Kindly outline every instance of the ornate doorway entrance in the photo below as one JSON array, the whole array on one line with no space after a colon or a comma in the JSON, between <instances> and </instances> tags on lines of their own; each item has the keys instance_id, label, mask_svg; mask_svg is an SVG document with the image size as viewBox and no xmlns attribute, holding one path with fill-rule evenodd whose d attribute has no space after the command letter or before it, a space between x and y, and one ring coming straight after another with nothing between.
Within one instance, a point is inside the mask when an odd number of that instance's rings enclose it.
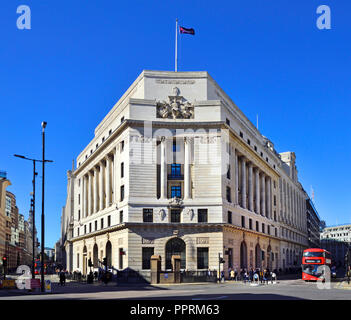
<instances>
[{"instance_id":1,"label":"ornate doorway entrance","mask_svg":"<svg viewBox=\"0 0 351 320\"><path fill-rule=\"evenodd\" d=\"M172 260L171 262L172 255L179 255L181 259L180 268L185 270L186 266L186 245L184 241L182 239L178 238L171 238L166 244L165 251L166 249L166 269L172 269Z\"/></svg>"}]
</instances>

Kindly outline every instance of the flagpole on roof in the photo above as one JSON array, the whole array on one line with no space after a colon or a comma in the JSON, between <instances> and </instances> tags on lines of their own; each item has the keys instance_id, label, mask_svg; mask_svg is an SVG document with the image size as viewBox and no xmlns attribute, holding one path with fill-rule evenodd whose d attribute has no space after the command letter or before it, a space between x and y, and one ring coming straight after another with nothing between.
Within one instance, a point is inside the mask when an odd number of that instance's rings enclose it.
<instances>
[{"instance_id":1,"label":"flagpole on roof","mask_svg":"<svg viewBox=\"0 0 351 320\"><path fill-rule=\"evenodd\" d=\"M176 19L176 23L175 38L175 72L177 72L177 61L178 63L177 50L178 49L177 46L178 46L177 39L178 35L177 37L178 31L178 19Z\"/></svg>"}]
</instances>

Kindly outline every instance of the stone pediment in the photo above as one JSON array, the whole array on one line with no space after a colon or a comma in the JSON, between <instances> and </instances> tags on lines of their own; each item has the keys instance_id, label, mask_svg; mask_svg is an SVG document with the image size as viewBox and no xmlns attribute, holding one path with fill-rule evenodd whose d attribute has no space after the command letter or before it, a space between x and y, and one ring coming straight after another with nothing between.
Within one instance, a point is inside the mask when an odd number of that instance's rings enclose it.
<instances>
[{"instance_id":1,"label":"stone pediment","mask_svg":"<svg viewBox=\"0 0 351 320\"><path fill-rule=\"evenodd\" d=\"M184 97L179 95L180 91L176 86L173 90L172 95L168 96L168 101L159 101L156 103L157 113L157 118L170 119L194 119L194 105L184 99Z\"/></svg>"}]
</instances>

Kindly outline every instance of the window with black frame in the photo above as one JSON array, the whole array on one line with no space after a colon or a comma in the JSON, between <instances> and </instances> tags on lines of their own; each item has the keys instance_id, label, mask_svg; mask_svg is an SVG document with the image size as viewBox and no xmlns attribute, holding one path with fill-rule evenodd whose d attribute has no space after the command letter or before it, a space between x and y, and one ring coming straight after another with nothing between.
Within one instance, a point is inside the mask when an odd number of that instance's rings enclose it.
<instances>
[{"instance_id":1,"label":"window with black frame","mask_svg":"<svg viewBox=\"0 0 351 320\"><path fill-rule=\"evenodd\" d=\"M145 208L143 210L143 222L153 222L153 209L149 209Z\"/></svg>"},{"instance_id":2,"label":"window with black frame","mask_svg":"<svg viewBox=\"0 0 351 320\"><path fill-rule=\"evenodd\" d=\"M208 210L206 209L198 209L198 222L201 223L207 223L208 221Z\"/></svg>"},{"instance_id":3,"label":"window with black frame","mask_svg":"<svg viewBox=\"0 0 351 320\"><path fill-rule=\"evenodd\" d=\"M147 270L151 268L151 264L150 259L151 261L151 256L154 255L154 248L152 247L143 247L142 250L142 269L143 269Z\"/></svg>"},{"instance_id":4,"label":"window with black frame","mask_svg":"<svg viewBox=\"0 0 351 320\"><path fill-rule=\"evenodd\" d=\"M181 221L181 211L177 209L172 209L171 212L171 222L174 223L180 223Z\"/></svg>"},{"instance_id":5,"label":"window with black frame","mask_svg":"<svg viewBox=\"0 0 351 320\"><path fill-rule=\"evenodd\" d=\"M208 247L204 247L206 248L197 248L197 269L208 269L208 254L209 252Z\"/></svg>"},{"instance_id":6,"label":"window with black frame","mask_svg":"<svg viewBox=\"0 0 351 320\"><path fill-rule=\"evenodd\" d=\"M230 211L228 211L228 223L231 224L232 224L232 212Z\"/></svg>"}]
</instances>

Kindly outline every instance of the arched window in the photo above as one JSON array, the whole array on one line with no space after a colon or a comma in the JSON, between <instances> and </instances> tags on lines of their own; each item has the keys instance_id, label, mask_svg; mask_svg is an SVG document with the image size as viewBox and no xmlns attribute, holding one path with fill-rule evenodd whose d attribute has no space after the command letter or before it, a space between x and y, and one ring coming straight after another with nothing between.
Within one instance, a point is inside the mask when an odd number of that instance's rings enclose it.
<instances>
[{"instance_id":1,"label":"arched window","mask_svg":"<svg viewBox=\"0 0 351 320\"><path fill-rule=\"evenodd\" d=\"M94 268L98 268L98 247L96 243L95 242L93 249L93 264Z\"/></svg>"},{"instance_id":2,"label":"arched window","mask_svg":"<svg viewBox=\"0 0 351 320\"><path fill-rule=\"evenodd\" d=\"M258 243L255 248L255 266L256 268L260 268L262 267L261 265L261 261L262 257L260 245Z\"/></svg>"},{"instance_id":3,"label":"arched window","mask_svg":"<svg viewBox=\"0 0 351 320\"><path fill-rule=\"evenodd\" d=\"M112 266L112 246L110 241L109 240L106 244L106 252L107 266L110 267Z\"/></svg>"},{"instance_id":4,"label":"arched window","mask_svg":"<svg viewBox=\"0 0 351 320\"><path fill-rule=\"evenodd\" d=\"M240 250L240 266L242 269L247 268L247 247L245 242L244 241L241 243Z\"/></svg>"}]
</instances>

